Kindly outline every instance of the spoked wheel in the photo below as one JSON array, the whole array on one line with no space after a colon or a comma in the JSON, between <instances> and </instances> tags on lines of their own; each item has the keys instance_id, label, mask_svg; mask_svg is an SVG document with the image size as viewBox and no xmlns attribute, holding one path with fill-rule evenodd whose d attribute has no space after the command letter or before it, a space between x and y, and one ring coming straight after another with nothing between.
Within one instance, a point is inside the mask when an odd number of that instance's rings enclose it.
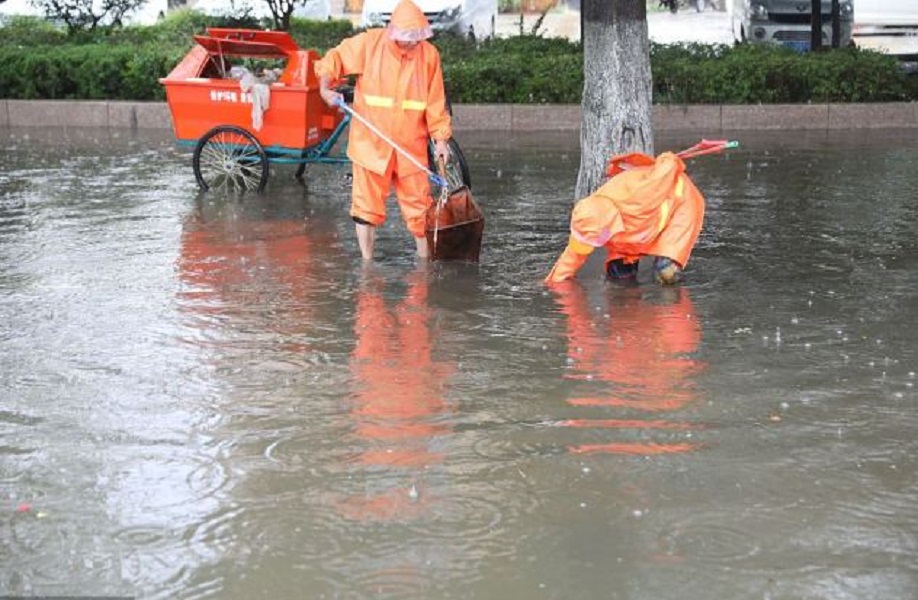
<instances>
[{"instance_id":1,"label":"spoked wheel","mask_svg":"<svg viewBox=\"0 0 918 600\"><path fill-rule=\"evenodd\" d=\"M471 182L468 165L461 149L459 145L454 138L451 138L448 143L450 151L450 157L446 164L446 176L448 192L463 186L465 186L471 189ZM431 171L437 173L437 167L434 152L434 145L432 141L428 147L428 159ZM441 186L435 183L431 183L431 194L433 198L438 198L442 191Z\"/></svg>"},{"instance_id":2,"label":"spoked wheel","mask_svg":"<svg viewBox=\"0 0 918 600\"><path fill-rule=\"evenodd\" d=\"M263 147L252 134L241 128L229 125L216 127L208 131L198 142L193 153L193 170L198 183L202 190L229 191L263 191L268 177L268 159Z\"/></svg>"}]
</instances>

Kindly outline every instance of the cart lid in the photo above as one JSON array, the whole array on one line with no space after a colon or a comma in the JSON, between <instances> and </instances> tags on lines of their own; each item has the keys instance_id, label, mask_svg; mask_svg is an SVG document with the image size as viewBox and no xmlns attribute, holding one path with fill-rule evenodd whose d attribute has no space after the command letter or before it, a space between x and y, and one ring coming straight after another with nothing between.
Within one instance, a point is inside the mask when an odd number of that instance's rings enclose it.
<instances>
[{"instance_id":1,"label":"cart lid","mask_svg":"<svg viewBox=\"0 0 918 600\"><path fill-rule=\"evenodd\" d=\"M194 40L212 54L254 57L277 58L284 58L300 49L291 36L286 32L234 29L227 29L207 28L207 35L195 35Z\"/></svg>"}]
</instances>

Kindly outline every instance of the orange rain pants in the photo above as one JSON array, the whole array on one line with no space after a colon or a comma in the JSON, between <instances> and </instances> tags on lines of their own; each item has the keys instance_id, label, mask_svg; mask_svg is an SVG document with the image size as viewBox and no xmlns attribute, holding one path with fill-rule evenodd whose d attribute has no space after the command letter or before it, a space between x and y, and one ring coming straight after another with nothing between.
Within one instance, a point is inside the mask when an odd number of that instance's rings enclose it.
<instances>
[{"instance_id":1,"label":"orange rain pants","mask_svg":"<svg viewBox=\"0 0 918 600\"><path fill-rule=\"evenodd\" d=\"M608 254L607 262L619 259L631 264L644 255L668 257L685 268L700 231L704 214L704 198L686 174L684 162L672 152L666 152L654 159L641 153L613 157L609 171L611 178L593 194L577 202L573 210L569 243L546 278L546 284L574 278L594 249L605 246Z\"/></svg>"},{"instance_id":2,"label":"orange rain pants","mask_svg":"<svg viewBox=\"0 0 918 600\"><path fill-rule=\"evenodd\" d=\"M394 185L401 215L413 237L425 237L426 212L432 201L430 194L430 183L426 174L420 171L400 177L396 176L398 162L406 160L395 154L390 161L389 166L384 174L380 175L353 163L353 179L351 215L377 227L385 222L386 210L385 202L393 185Z\"/></svg>"},{"instance_id":3,"label":"orange rain pants","mask_svg":"<svg viewBox=\"0 0 918 600\"><path fill-rule=\"evenodd\" d=\"M452 135L451 118L446 108L446 100L439 54L435 46L424 40L411 50L403 50L387 36L385 29L371 29L343 41L315 65L316 74L334 81L348 75L357 75L353 108L423 165L427 164L428 140L448 140ZM429 196L429 186L404 181L423 172L415 165L395 152L394 148L357 120L353 120L350 125L347 154L354 165L354 179L352 215L375 225L381 224L385 217L384 203L390 189L388 183L394 180L397 192L400 186L405 193L398 196L401 208L411 214L416 212L416 196L423 194L426 198L425 210L432 201ZM424 237L423 219L417 224L406 218L406 223L415 237ZM366 184L368 177L357 172L361 169L384 178Z\"/></svg>"}]
</instances>

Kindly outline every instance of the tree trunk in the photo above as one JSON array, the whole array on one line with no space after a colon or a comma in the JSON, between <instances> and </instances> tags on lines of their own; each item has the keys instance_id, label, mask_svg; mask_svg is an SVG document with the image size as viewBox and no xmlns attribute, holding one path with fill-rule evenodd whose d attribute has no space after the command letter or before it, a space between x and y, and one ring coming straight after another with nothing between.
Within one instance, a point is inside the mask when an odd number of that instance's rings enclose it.
<instances>
[{"instance_id":1,"label":"tree trunk","mask_svg":"<svg viewBox=\"0 0 918 600\"><path fill-rule=\"evenodd\" d=\"M646 14L646 0L583 0L581 5L583 26L582 37L584 48L584 86L582 100L581 161L576 190L577 199L582 198L596 190L605 180L604 172L609 157L615 153L642 152L653 155L652 105L652 90L649 41Z\"/></svg>"}]
</instances>

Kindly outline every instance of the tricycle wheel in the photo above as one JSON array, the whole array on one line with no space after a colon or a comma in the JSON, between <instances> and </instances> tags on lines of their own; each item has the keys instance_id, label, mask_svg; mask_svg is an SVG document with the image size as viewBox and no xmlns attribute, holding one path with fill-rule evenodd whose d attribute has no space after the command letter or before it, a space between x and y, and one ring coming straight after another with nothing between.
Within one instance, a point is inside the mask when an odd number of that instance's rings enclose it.
<instances>
[{"instance_id":1,"label":"tricycle wheel","mask_svg":"<svg viewBox=\"0 0 918 600\"><path fill-rule=\"evenodd\" d=\"M471 182L469 170L465 157L458 143L453 137L449 141L450 157L446 164L446 177L448 184L449 192L464 185L471 190ZM431 170L437 173L437 168L434 153L434 146L431 141L428 148L428 158ZM439 197L441 190L439 185L432 183L431 195L435 198Z\"/></svg>"},{"instance_id":2,"label":"tricycle wheel","mask_svg":"<svg viewBox=\"0 0 918 600\"><path fill-rule=\"evenodd\" d=\"M240 127L224 125L215 127L206 133L197 143L193 156L193 170L199 186L204 190L220 190L263 191L268 177L268 163L267 156L262 146L252 134Z\"/></svg>"}]
</instances>

